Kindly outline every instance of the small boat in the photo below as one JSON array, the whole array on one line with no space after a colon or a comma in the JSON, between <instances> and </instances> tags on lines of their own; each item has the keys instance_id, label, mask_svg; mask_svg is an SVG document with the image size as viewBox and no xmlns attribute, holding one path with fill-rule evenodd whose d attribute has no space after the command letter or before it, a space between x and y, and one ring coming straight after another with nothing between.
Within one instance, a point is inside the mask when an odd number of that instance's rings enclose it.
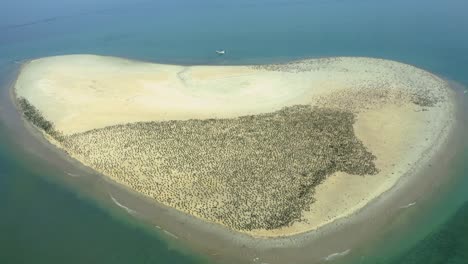
<instances>
[{"instance_id":1,"label":"small boat","mask_svg":"<svg viewBox=\"0 0 468 264\"><path fill-rule=\"evenodd\" d=\"M224 55L225 54L225 50L216 50L215 52L219 55Z\"/></svg>"}]
</instances>

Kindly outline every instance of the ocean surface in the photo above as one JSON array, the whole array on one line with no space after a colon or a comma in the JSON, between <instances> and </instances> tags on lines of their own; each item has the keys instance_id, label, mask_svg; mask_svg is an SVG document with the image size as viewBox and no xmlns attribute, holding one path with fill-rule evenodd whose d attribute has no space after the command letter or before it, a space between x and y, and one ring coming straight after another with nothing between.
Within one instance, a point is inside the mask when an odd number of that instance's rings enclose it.
<instances>
[{"instance_id":1,"label":"ocean surface","mask_svg":"<svg viewBox=\"0 0 468 264\"><path fill-rule=\"evenodd\" d=\"M162 63L183 64L257 64L327 56L370 56L402 61L433 72L464 87L468 86L468 2L464 0L397 0L391 1L369 0L248 0L229 1L209 0L192 1L184 0L158 1L104 0L98 1L18 0L0 4L0 116L14 115L7 112L8 89L22 61L43 56L78 53L109 55ZM60 180L61 171L42 162L41 158L29 153L13 131L8 119L0 118L0 263L205 263L209 262L202 253L193 252L120 211L107 208ZM351 253L329 263L383 263L387 264L468 263L468 149L463 141L462 149L453 160L445 176L451 179L427 208L419 208L418 217L407 219L402 217L396 231L358 250L351 249ZM216 56L215 49L226 49L226 56ZM466 117L459 122L466 122Z\"/></svg>"}]
</instances>

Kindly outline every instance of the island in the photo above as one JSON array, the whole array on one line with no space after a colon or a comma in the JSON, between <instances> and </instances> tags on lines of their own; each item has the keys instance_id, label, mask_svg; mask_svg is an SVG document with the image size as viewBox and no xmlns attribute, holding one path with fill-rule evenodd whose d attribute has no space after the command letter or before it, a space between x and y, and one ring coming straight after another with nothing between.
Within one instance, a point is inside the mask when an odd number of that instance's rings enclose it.
<instances>
[{"instance_id":1,"label":"island","mask_svg":"<svg viewBox=\"0 0 468 264\"><path fill-rule=\"evenodd\" d=\"M32 60L23 65L14 87L16 102L25 120L42 132L45 138L66 154L128 189L152 198L156 202L204 220L256 238L285 237L314 230L343 217L350 216L393 187L402 177L408 177L431 158L447 137L453 123L454 95L446 81L426 71L407 64L375 58L345 57L310 59L277 64L232 66L208 65L190 66L157 64L112 57L91 55L65 55Z\"/></svg>"}]
</instances>

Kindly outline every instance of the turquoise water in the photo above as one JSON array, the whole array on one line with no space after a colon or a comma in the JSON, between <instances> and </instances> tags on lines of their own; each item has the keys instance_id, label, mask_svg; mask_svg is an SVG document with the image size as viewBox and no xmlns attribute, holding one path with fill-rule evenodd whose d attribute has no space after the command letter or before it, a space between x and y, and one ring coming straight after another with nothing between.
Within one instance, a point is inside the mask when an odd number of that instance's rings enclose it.
<instances>
[{"instance_id":1,"label":"turquoise water","mask_svg":"<svg viewBox=\"0 0 468 264\"><path fill-rule=\"evenodd\" d=\"M50 171L40 165L21 160L11 148L3 143L0 149L0 165L2 169L0 176L0 206L2 213L0 224L0 263L154 263L198 263L197 259L192 256L185 255L170 248L167 243L154 235L146 232L134 224L120 220L98 208L88 201L81 199L68 190L57 184L44 180L44 175Z\"/></svg>"},{"instance_id":2,"label":"turquoise water","mask_svg":"<svg viewBox=\"0 0 468 264\"><path fill-rule=\"evenodd\" d=\"M267 0L251 1L183 1L101 1L97 4L90 1L71 3L54 0L37 1L21 0L14 3L2 3L0 10L0 82L4 91L6 82L11 80L17 61L51 55L75 53L91 53L178 64L238 64L276 62L302 58L329 56L371 56L403 61L431 71L463 85L468 86L468 2L461 0L437 1L433 0L395 1L356 0L306 1ZM102 208L93 201L55 178L59 171L26 152L3 119L0 129L0 263L206 263L202 257L168 241L162 236L147 230L144 225L123 215ZM467 148L454 162L452 174L457 178L418 219L404 219L407 231L390 234L362 251L360 255L343 259L343 263L467 263L468 237L468 168L464 161L468 160ZM227 56L219 57L213 53L214 49L227 49ZM22 8L28 4L35 8ZM1 104L0 111L5 111Z\"/></svg>"}]
</instances>

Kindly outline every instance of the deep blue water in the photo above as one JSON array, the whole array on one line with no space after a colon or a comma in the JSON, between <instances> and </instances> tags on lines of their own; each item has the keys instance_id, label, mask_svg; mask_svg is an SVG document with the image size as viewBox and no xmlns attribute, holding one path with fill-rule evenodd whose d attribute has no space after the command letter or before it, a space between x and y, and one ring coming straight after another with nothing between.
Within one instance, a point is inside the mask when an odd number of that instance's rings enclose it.
<instances>
[{"instance_id":1,"label":"deep blue water","mask_svg":"<svg viewBox=\"0 0 468 264\"><path fill-rule=\"evenodd\" d=\"M0 4L0 69L11 69L16 61L58 54L87 53L118 56L165 63L190 64L243 64L285 61L302 58L330 56L367 56L391 59L412 64L468 86L468 2L464 0L415 0L411 1L349 0L315 0L311 1L289 0L228 1L212 0L190 1L186 0L158 1L103 0L99 1L18 0ZM0 125L0 263L191 263L202 261L191 253L174 249L164 239L149 233L135 221L114 215L47 177L53 170L32 157L28 157L20 147L14 143L5 127ZM406 236L396 235L386 245L377 245L359 263L467 263L468 217L468 191L468 169L463 162L458 162L456 170L459 181L434 207L424 224L415 226L412 233ZM214 54L214 49L227 49L227 56L219 57ZM11 73L1 71L0 81L4 82L11 78ZM459 159L468 160L468 150Z\"/></svg>"}]
</instances>

